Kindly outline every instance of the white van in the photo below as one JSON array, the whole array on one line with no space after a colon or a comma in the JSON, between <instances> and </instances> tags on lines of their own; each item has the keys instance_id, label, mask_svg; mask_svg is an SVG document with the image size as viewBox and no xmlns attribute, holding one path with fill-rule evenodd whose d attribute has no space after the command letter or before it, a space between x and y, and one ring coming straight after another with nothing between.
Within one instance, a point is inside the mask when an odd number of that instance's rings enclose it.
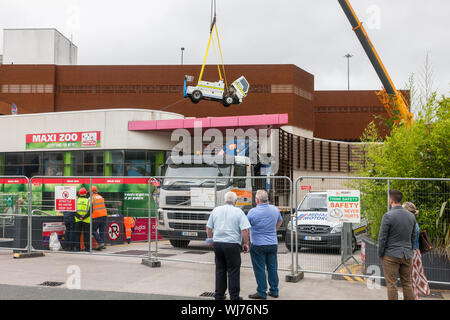
<instances>
[{"instance_id":1,"label":"white van","mask_svg":"<svg viewBox=\"0 0 450 320\"><path fill-rule=\"evenodd\" d=\"M341 234L343 223L337 222L329 222L327 212L327 192L311 192L306 195L297 209L296 218L297 216L297 233L298 249L305 248L321 248L340 249L341 245ZM352 240L352 250L355 251L360 243L360 237L367 232L367 220L362 218L360 224L352 224L352 229L353 233ZM292 220L288 225L286 233L286 247L291 251L291 240Z\"/></svg>"}]
</instances>

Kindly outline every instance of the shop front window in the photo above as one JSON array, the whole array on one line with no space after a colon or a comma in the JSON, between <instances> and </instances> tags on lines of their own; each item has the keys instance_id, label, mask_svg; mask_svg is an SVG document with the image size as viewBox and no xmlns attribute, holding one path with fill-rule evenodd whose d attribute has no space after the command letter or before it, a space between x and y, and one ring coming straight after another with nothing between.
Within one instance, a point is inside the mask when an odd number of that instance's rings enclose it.
<instances>
[{"instance_id":1,"label":"shop front window","mask_svg":"<svg viewBox=\"0 0 450 320\"><path fill-rule=\"evenodd\" d=\"M146 169L146 154L145 152L137 151L126 151L125 154L125 163L124 174L127 176L148 176L149 174Z\"/></svg>"},{"instance_id":2,"label":"shop front window","mask_svg":"<svg viewBox=\"0 0 450 320\"><path fill-rule=\"evenodd\" d=\"M41 153L37 153L33 152L31 153L25 153L24 156L24 175L30 178L34 176L42 175L42 160L43 154Z\"/></svg>"},{"instance_id":3,"label":"shop front window","mask_svg":"<svg viewBox=\"0 0 450 320\"><path fill-rule=\"evenodd\" d=\"M50 153L44 153L44 174L47 176L62 176L63 174L63 152L52 152Z\"/></svg>"}]
</instances>

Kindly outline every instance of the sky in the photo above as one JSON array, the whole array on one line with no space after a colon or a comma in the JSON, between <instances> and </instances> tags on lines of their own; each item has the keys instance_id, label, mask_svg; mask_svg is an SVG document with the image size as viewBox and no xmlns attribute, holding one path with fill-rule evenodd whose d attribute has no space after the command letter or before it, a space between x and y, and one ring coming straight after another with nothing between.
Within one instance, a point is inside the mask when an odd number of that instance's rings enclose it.
<instances>
[{"instance_id":1,"label":"sky","mask_svg":"<svg viewBox=\"0 0 450 320\"><path fill-rule=\"evenodd\" d=\"M173 65L181 63L181 47L185 47L184 64L202 64L208 39L211 14L210 0L130 0L126 1L108 0L0 0L0 28L56 28L78 46L78 65L151 65L168 64ZM217 21L225 64L294 64L315 76L315 90L347 90L347 59L343 57L348 53L354 55L350 60L350 88L356 90L377 90L382 86L337 0L217 0ZM411 74L415 73L417 81L422 73L427 53L432 66L434 90L440 93L449 93L450 83L450 0L351 0L352 4L370 37L397 88L404 88ZM3 49L3 35L0 31L0 55ZM216 63L215 56L211 54L207 63Z\"/></svg>"}]
</instances>

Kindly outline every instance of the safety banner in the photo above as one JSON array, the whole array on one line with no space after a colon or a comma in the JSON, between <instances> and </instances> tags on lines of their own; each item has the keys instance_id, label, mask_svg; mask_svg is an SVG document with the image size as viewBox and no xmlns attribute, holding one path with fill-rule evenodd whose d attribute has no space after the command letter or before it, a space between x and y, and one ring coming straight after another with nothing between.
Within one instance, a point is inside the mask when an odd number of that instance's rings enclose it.
<instances>
[{"instance_id":1,"label":"safety banner","mask_svg":"<svg viewBox=\"0 0 450 320\"><path fill-rule=\"evenodd\" d=\"M360 190L327 190L327 200L328 222L335 222L360 223L361 216L360 207Z\"/></svg>"},{"instance_id":2,"label":"safety banner","mask_svg":"<svg viewBox=\"0 0 450 320\"><path fill-rule=\"evenodd\" d=\"M100 131L93 131L91 132L77 132L55 133L49 133L27 134L26 137L26 149L53 149L66 148L101 147L101 135Z\"/></svg>"}]
</instances>

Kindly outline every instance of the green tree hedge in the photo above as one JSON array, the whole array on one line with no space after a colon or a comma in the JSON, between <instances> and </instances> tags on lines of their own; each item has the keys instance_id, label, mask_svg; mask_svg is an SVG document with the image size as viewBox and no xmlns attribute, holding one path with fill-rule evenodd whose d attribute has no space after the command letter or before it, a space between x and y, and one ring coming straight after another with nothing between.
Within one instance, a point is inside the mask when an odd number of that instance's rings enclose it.
<instances>
[{"instance_id":1,"label":"green tree hedge","mask_svg":"<svg viewBox=\"0 0 450 320\"><path fill-rule=\"evenodd\" d=\"M378 135L374 121L367 127L361 139L366 152L365 163L359 167L359 175L368 177L445 178L450 178L450 99L444 95L438 100L434 94L422 108L420 113L409 127L403 124L391 125L390 135L383 141ZM449 253L450 247L449 236L450 209L446 204L450 197L450 183L446 181L415 181L390 180L390 189L400 189L404 194L404 201L414 202L420 213L418 220L419 224L428 234L432 238L435 245ZM353 187L358 187L366 197L366 201L361 204L363 212L369 221L369 231L372 238L377 239L382 217L387 209L387 181L372 181L357 181L353 183Z\"/></svg>"}]
</instances>

